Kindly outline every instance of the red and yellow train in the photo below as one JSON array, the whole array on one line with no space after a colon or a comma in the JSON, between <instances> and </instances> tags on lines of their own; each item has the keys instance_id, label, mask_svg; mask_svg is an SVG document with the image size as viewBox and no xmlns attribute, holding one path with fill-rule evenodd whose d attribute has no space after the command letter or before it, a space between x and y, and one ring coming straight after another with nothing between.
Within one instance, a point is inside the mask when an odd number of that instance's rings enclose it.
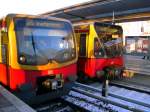
<instances>
[{"instance_id":1,"label":"red and yellow train","mask_svg":"<svg viewBox=\"0 0 150 112\"><path fill-rule=\"evenodd\" d=\"M91 78L93 78L105 76L109 77L110 76L120 76L123 72L124 67L123 56L123 31L121 27L116 25L100 23L98 22L88 22L90 23L85 23L75 24L74 27L76 35L78 47L78 52L79 56L78 61L78 71L80 78L85 78L85 76L87 76Z\"/></svg>"},{"instance_id":2,"label":"red and yellow train","mask_svg":"<svg viewBox=\"0 0 150 112\"><path fill-rule=\"evenodd\" d=\"M0 20L0 82L4 85L8 87L13 91L27 91L31 90L31 91L35 90L37 95L40 90L45 91L51 91L59 89L64 87L68 83L76 80L76 74L77 69L76 64L77 58L76 39L75 39L71 23L67 20L50 17L45 17L15 14L11 14Z\"/></svg>"}]
</instances>

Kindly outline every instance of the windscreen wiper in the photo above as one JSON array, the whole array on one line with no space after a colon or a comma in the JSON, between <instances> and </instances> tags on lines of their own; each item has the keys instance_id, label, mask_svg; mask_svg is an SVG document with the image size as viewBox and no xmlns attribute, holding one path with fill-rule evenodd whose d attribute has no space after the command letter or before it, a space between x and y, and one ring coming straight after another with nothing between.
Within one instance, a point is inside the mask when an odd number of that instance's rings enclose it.
<instances>
[{"instance_id":1,"label":"windscreen wiper","mask_svg":"<svg viewBox=\"0 0 150 112\"><path fill-rule=\"evenodd\" d=\"M47 62L53 63L52 62L51 60L53 59L48 59L44 52L37 47L36 46L34 38L33 32L31 32L31 36L33 49L36 56L36 50L40 51L42 53L42 57L43 55L46 60L47 58Z\"/></svg>"},{"instance_id":2,"label":"windscreen wiper","mask_svg":"<svg viewBox=\"0 0 150 112\"><path fill-rule=\"evenodd\" d=\"M31 34L32 46L35 54L36 56L36 51L34 38L33 33L32 31Z\"/></svg>"}]
</instances>

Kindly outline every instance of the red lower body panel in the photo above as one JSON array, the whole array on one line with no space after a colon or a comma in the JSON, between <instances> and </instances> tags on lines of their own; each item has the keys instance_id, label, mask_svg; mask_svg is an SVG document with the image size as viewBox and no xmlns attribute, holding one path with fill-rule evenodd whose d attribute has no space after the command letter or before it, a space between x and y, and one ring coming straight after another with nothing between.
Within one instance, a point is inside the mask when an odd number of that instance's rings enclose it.
<instances>
[{"instance_id":1,"label":"red lower body panel","mask_svg":"<svg viewBox=\"0 0 150 112\"><path fill-rule=\"evenodd\" d=\"M50 70L26 70L18 69L14 69L10 67L9 67L7 71L8 71L9 77L7 77L6 72L1 72L1 74L0 81L11 88L13 90L15 90L17 87L22 85L25 84L29 83L32 84L33 87L36 87L36 78L42 76L46 76L50 74L63 74L63 78L65 79L69 76L72 75L76 75L76 73L77 69L76 64L71 64L73 65L69 65L61 68ZM0 69L2 67L4 69L6 68L5 65L0 65ZM48 72L51 71L51 73Z\"/></svg>"},{"instance_id":2,"label":"red lower body panel","mask_svg":"<svg viewBox=\"0 0 150 112\"><path fill-rule=\"evenodd\" d=\"M9 80L7 76L8 74L7 75L7 70L6 65L2 64L0 64L0 82L5 85L8 85L9 81L7 80Z\"/></svg>"},{"instance_id":3,"label":"red lower body panel","mask_svg":"<svg viewBox=\"0 0 150 112\"><path fill-rule=\"evenodd\" d=\"M102 70L107 67L115 66L118 67L123 67L124 65L123 58L121 55L120 57L110 58L79 58L78 61L78 72L82 72L86 74L87 75L92 78L95 77L96 77L96 71L101 70Z\"/></svg>"}]
</instances>

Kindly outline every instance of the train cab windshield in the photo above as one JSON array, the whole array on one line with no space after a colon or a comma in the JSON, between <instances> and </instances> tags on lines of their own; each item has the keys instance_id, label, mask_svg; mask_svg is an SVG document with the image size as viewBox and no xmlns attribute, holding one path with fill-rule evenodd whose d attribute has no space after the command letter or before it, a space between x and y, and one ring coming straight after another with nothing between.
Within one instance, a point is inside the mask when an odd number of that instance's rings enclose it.
<instances>
[{"instance_id":1,"label":"train cab windshield","mask_svg":"<svg viewBox=\"0 0 150 112\"><path fill-rule=\"evenodd\" d=\"M75 41L74 41L72 28L70 24L70 23L62 21L52 20L41 19L19 18L15 18L14 21L15 25L15 29L17 41L18 55L18 62L22 64L29 65L39 65L51 63L54 61L58 63L62 63L75 58Z\"/></svg>"},{"instance_id":2,"label":"train cab windshield","mask_svg":"<svg viewBox=\"0 0 150 112\"><path fill-rule=\"evenodd\" d=\"M121 27L120 26L112 25L103 24L99 23L95 23L94 25L96 32L98 36L98 38L95 38L94 41L94 53L95 57L105 57L103 56L110 57L114 57L122 55L123 46L122 39L122 34L123 32Z\"/></svg>"}]
</instances>

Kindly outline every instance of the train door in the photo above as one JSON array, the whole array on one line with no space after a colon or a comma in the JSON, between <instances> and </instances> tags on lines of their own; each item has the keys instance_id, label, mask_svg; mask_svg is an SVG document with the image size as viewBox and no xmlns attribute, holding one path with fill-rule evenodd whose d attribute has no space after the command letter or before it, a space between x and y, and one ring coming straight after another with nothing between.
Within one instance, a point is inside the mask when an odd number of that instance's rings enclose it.
<instances>
[{"instance_id":1,"label":"train door","mask_svg":"<svg viewBox=\"0 0 150 112\"><path fill-rule=\"evenodd\" d=\"M85 33L81 33L80 36L79 49L79 57L86 57L87 51L87 47L86 49L87 44L86 40L87 34Z\"/></svg>"},{"instance_id":2,"label":"train door","mask_svg":"<svg viewBox=\"0 0 150 112\"><path fill-rule=\"evenodd\" d=\"M88 44L87 46L88 42L88 33L82 33L82 31L79 35L79 52L78 65L78 71L79 73L83 73L86 68L86 62L88 49L87 48Z\"/></svg>"},{"instance_id":3,"label":"train door","mask_svg":"<svg viewBox=\"0 0 150 112\"><path fill-rule=\"evenodd\" d=\"M8 58L8 50L7 52L8 44L8 39L6 27L6 23L4 23L5 21L4 20L0 20L0 74L1 72L0 77L0 82L1 82L5 85L9 85L8 69L8 61L9 63L7 56Z\"/></svg>"}]
</instances>

